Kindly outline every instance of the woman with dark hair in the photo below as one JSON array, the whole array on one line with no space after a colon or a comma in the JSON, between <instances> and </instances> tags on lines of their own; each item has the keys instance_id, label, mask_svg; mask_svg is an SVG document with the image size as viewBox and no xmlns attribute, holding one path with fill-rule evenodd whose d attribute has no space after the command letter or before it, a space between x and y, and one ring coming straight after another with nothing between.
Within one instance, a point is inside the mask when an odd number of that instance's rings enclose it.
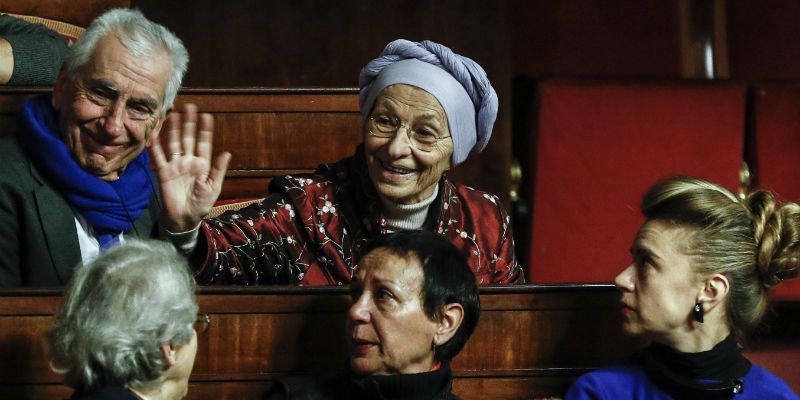
<instances>
[{"instance_id":1,"label":"woman with dark hair","mask_svg":"<svg viewBox=\"0 0 800 400\"><path fill-rule=\"evenodd\" d=\"M452 377L449 362L461 350L476 327L480 312L480 301L475 280L462 253L444 238L429 232L416 230L399 232L380 237L367 248L367 253L359 262L351 287L353 303L347 316L346 337L350 370L344 374L312 381L305 379L285 379L275 386L266 398L270 400L287 399L419 399L459 399L451 393Z\"/></svg>"},{"instance_id":2,"label":"woman with dark hair","mask_svg":"<svg viewBox=\"0 0 800 400\"><path fill-rule=\"evenodd\" d=\"M760 322L767 307L767 291L784 280L796 277L800 266L800 207L793 203L777 204L771 192L758 190L740 198L721 186L698 178L678 177L659 182L644 195L641 209L646 221L639 230L631 250L633 262L615 278L615 284L621 293L624 330L629 334L646 337L652 344L629 359L580 377L566 394L568 399L799 399L784 382L764 369L753 364L742 355L741 346L750 330Z\"/></svg>"},{"instance_id":3,"label":"woman with dark hair","mask_svg":"<svg viewBox=\"0 0 800 400\"><path fill-rule=\"evenodd\" d=\"M321 165L313 175L279 177L270 182L268 197L246 208L202 221L218 197L227 163L227 155L218 157L213 169L210 157L212 122L210 116L187 113L183 126L174 113L168 122L170 160L155 140L151 149L160 180L166 216L163 221L164 235L184 251L192 253L202 283L333 285L350 283L355 263L363 254L365 244L379 235L404 230L420 229L438 233L462 251L479 284L514 284L523 279L515 254L509 217L496 196L449 181L445 173L488 145L497 113L498 98L483 69L477 63L440 44L427 41L415 42L399 39L388 44L380 56L366 64L359 76L363 142L352 156L335 163Z\"/></svg>"}]
</instances>

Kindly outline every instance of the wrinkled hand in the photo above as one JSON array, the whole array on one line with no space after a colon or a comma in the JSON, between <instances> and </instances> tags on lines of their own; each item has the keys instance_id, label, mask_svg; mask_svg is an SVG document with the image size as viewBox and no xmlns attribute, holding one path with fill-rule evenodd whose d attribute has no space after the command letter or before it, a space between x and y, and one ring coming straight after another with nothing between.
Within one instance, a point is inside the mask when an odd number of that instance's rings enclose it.
<instances>
[{"instance_id":1,"label":"wrinkled hand","mask_svg":"<svg viewBox=\"0 0 800 400\"><path fill-rule=\"evenodd\" d=\"M169 114L166 123L168 159L161 146L158 136L154 135L150 142L149 151L154 163L159 180L164 210L160 221L167 230L174 232L183 232L195 228L210 210L220 193L231 155L226 152L219 155L212 162L213 118L210 114L201 113L198 120L197 107L193 104L186 104L182 115L173 111Z\"/></svg>"}]
</instances>

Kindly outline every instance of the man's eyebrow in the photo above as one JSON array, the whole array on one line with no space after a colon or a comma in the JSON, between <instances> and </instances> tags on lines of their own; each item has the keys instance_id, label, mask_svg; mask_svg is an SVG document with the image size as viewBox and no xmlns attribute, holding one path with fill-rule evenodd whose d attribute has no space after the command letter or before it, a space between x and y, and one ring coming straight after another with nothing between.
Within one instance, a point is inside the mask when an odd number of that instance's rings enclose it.
<instances>
[{"instance_id":1,"label":"man's eyebrow","mask_svg":"<svg viewBox=\"0 0 800 400\"><path fill-rule=\"evenodd\" d=\"M128 100L128 103L135 105L142 105L147 107L153 110L157 109L159 105L157 100L151 98L139 97L133 97ZM91 84L95 86L100 86L107 90L108 90L119 96L118 89L114 83L106 79L102 78L98 78L90 81Z\"/></svg>"},{"instance_id":2,"label":"man's eyebrow","mask_svg":"<svg viewBox=\"0 0 800 400\"><path fill-rule=\"evenodd\" d=\"M118 89L114 83L105 79L101 78L96 78L98 79L92 79L89 83L93 86L100 86L107 90L109 90L115 93L115 94L118 93Z\"/></svg>"}]
</instances>

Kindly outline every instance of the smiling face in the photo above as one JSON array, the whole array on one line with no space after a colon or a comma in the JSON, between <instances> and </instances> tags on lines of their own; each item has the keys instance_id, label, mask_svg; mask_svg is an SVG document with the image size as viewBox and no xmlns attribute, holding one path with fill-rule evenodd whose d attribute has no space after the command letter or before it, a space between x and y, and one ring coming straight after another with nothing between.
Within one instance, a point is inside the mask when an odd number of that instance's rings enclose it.
<instances>
[{"instance_id":1,"label":"smiling face","mask_svg":"<svg viewBox=\"0 0 800 400\"><path fill-rule=\"evenodd\" d=\"M439 140L427 153L412 146L405 128L400 128L392 138L382 138L369 134L369 121L364 128L365 151L369 175L378 192L389 199L402 204L412 204L420 202L430 197L443 173L450 168L453 143L451 138ZM395 84L384 89L377 98L371 115L385 115L416 131L428 131L439 137L450 136L446 114L436 98L424 90L406 84Z\"/></svg>"},{"instance_id":2,"label":"smiling face","mask_svg":"<svg viewBox=\"0 0 800 400\"><path fill-rule=\"evenodd\" d=\"M615 285L622 294L624 330L631 334L642 335L670 346L680 341L681 335L690 331L692 318L692 309L702 287L700 275L695 272L692 266L692 258L683 251L685 243L691 233L690 229L658 220L649 220L641 227L631 249L633 262L615 278Z\"/></svg>"},{"instance_id":3,"label":"smiling face","mask_svg":"<svg viewBox=\"0 0 800 400\"><path fill-rule=\"evenodd\" d=\"M424 277L422 267L416 256L403 257L381 248L372 251L362 258L351 286L353 302L348 314L346 327L351 369L360 375L383 375L428 372L434 365L433 344L438 325L427 316L423 309L422 289Z\"/></svg>"},{"instance_id":4,"label":"smiling face","mask_svg":"<svg viewBox=\"0 0 800 400\"><path fill-rule=\"evenodd\" d=\"M87 172L103 180L112 181L118 179L127 165L141 153L151 136L159 130L165 118L160 112L166 87L172 72L172 61L164 51L151 57L137 57L130 53L114 34L108 34L99 40L90 61L81 68L73 81L63 69L53 91L53 106L59 113L59 127L63 140L70 150L75 161Z\"/></svg>"}]
</instances>

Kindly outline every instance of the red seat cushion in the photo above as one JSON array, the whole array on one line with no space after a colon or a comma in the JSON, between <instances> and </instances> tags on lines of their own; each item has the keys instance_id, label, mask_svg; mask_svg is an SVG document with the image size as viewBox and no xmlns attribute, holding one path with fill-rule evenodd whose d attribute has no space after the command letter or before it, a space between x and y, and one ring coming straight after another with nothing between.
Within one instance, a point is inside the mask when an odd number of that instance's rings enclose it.
<instances>
[{"instance_id":1,"label":"red seat cushion","mask_svg":"<svg viewBox=\"0 0 800 400\"><path fill-rule=\"evenodd\" d=\"M535 283L610 282L630 261L629 249L638 228L643 221L639 209L642 194L659 179L678 174L692 175L712 180L736 191L743 152L745 100L746 86L736 83L638 83L546 81L539 85L539 109L538 138L535 143L532 236L529 258L529 281Z\"/></svg>"}]
</instances>

